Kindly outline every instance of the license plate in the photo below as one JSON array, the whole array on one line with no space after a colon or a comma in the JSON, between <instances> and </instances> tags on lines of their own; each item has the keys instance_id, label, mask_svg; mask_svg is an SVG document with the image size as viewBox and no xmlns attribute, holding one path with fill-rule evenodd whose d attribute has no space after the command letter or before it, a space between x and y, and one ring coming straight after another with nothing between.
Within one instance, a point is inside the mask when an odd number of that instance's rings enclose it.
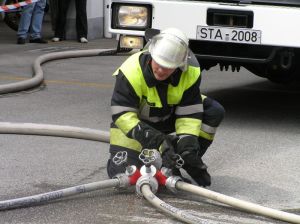
<instances>
[{"instance_id":1,"label":"license plate","mask_svg":"<svg viewBox=\"0 0 300 224\"><path fill-rule=\"evenodd\" d=\"M235 28L219 27L203 26L197 26L197 33L196 38L199 40L215 41L224 42L238 43L253 44L261 44L261 31L259 30Z\"/></svg>"}]
</instances>

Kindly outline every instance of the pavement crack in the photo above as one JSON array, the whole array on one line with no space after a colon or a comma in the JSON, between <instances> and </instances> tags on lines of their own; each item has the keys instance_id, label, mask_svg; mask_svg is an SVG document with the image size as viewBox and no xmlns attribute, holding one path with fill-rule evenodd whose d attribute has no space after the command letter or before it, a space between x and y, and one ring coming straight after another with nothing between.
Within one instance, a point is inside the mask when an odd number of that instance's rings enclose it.
<instances>
[{"instance_id":1,"label":"pavement crack","mask_svg":"<svg viewBox=\"0 0 300 224\"><path fill-rule=\"evenodd\" d=\"M79 180L78 183L81 183L87 180L89 180L94 177L94 176L103 172L103 170L106 170L106 168L104 165L103 167L99 167L99 168L93 171L85 177Z\"/></svg>"}]
</instances>

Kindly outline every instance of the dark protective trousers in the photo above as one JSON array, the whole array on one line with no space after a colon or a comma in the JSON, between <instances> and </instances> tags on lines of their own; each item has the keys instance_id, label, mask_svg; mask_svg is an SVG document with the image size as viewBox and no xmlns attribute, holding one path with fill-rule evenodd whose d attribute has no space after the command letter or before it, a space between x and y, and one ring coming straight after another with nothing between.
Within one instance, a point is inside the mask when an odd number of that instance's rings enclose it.
<instances>
[{"instance_id":1,"label":"dark protective trousers","mask_svg":"<svg viewBox=\"0 0 300 224\"><path fill-rule=\"evenodd\" d=\"M87 38L87 27L88 29L87 20L87 12L86 10L87 0L75 0L76 14L76 25L77 37L78 41L81 37L83 37ZM67 15L68 10L70 3L71 0L59 0L58 5L58 9L56 22L55 31L55 37L57 37L61 39L65 39L65 31Z\"/></svg>"},{"instance_id":2,"label":"dark protective trousers","mask_svg":"<svg viewBox=\"0 0 300 224\"><path fill-rule=\"evenodd\" d=\"M222 105L212 98L206 97L203 103L204 110L202 122L212 127L218 127L223 119L224 117L225 111ZM112 162L112 158L114 157L115 153L111 153L110 157L107 163L107 172L109 177L111 178L117 174L120 173L124 173L125 171L125 166L123 165L118 166ZM134 165L139 168L144 164L138 159L139 154L138 153L133 151L134 150L127 150L121 147L118 147L118 151L127 151L128 153L127 165ZM199 137L199 142L201 150L202 151L198 154L202 157L211 143L209 140ZM109 146L112 147L116 147L118 146ZM116 149L113 150L116 151Z\"/></svg>"}]
</instances>

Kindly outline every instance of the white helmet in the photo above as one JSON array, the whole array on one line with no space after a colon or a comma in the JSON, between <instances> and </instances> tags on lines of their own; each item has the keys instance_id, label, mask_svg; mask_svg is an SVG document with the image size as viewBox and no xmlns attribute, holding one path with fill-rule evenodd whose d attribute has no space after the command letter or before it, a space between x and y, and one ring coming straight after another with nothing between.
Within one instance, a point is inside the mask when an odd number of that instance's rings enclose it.
<instances>
[{"instance_id":1,"label":"white helmet","mask_svg":"<svg viewBox=\"0 0 300 224\"><path fill-rule=\"evenodd\" d=\"M188 40L187 36L183 32L176 28L169 28L164 30L159 34L153 37L149 46L149 51L154 61L163 67L172 69L180 67L186 67L188 54Z\"/></svg>"}]
</instances>

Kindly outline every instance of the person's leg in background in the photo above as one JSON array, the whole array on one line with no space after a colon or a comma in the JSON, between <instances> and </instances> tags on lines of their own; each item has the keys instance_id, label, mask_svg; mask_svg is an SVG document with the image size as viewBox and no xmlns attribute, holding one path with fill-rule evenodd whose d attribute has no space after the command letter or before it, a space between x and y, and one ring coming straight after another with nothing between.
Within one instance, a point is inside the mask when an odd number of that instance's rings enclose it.
<instances>
[{"instance_id":1,"label":"person's leg in background","mask_svg":"<svg viewBox=\"0 0 300 224\"><path fill-rule=\"evenodd\" d=\"M34 4L31 4L24 6L22 10L21 17L17 33L17 44L25 44L28 32L31 24L32 14L36 3L32 3Z\"/></svg>"},{"instance_id":2,"label":"person's leg in background","mask_svg":"<svg viewBox=\"0 0 300 224\"><path fill-rule=\"evenodd\" d=\"M51 23L52 31L55 32L56 23L57 17L59 0L49 0L49 6L51 18Z\"/></svg>"},{"instance_id":3,"label":"person's leg in background","mask_svg":"<svg viewBox=\"0 0 300 224\"><path fill-rule=\"evenodd\" d=\"M44 15L44 12L46 4L46 0L41 0L36 3L32 13L32 17L30 31L30 42L33 43L47 43L47 41L43 40L41 36L42 27Z\"/></svg>"},{"instance_id":4,"label":"person's leg in background","mask_svg":"<svg viewBox=\"0 0 300 224\"><path fill-rule=\"evenodd\" d=\"M87 19L87 9L86 11L87 4L87 0L75 0L76 14L76 23L77 37L78 41L82 43L86 43L88 42L87 37L88 28Z\"/></svg>"},{"instance_id":5,"label":"person's leg in background","mask_svg":"<svg viewBox=\"0 0 300 224\"><path fill-rule=\"evenodd\" d=\"M55 42L65 40L65 31L67 16L68 9L70 4L70 0L59 0L58 5L58 10L56 20L55 31L54 38L51 40Z\"/></svg>"}]
</instances>

